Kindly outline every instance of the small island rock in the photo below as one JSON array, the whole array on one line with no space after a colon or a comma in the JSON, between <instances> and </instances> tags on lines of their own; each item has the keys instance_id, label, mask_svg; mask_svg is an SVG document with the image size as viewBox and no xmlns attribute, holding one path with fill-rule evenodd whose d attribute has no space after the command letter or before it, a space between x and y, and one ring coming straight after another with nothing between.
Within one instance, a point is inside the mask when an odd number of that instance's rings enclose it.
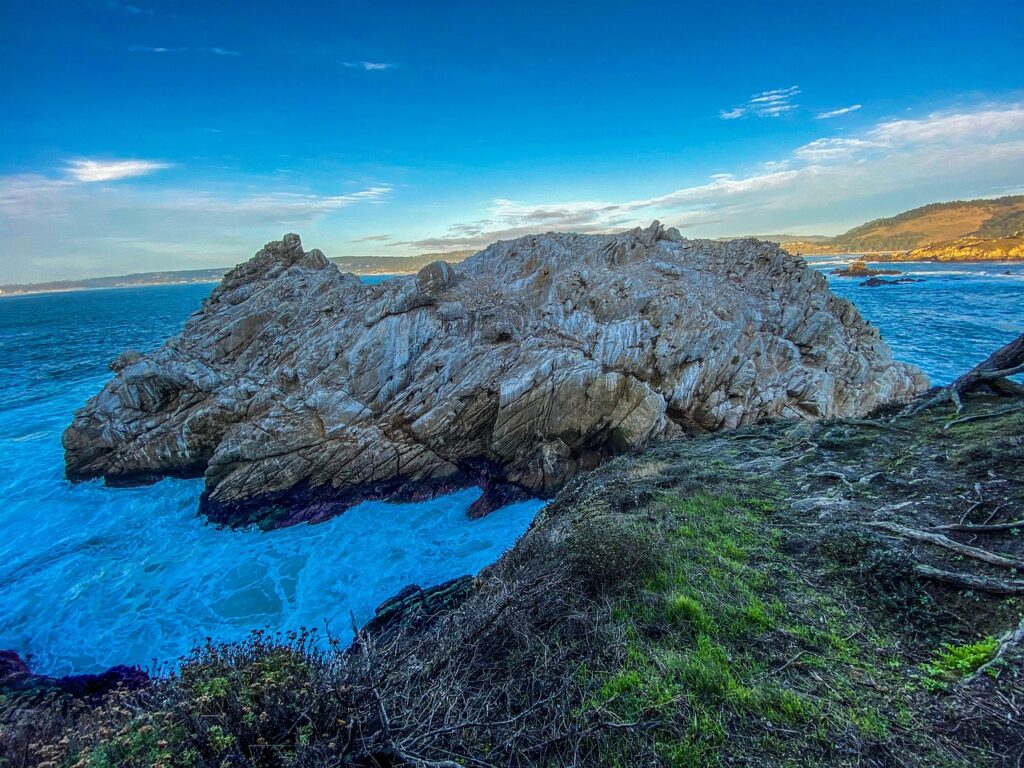
<instances>
[{"instance_id":1,"label":"small island rock","mask_svg":"<svg viewBox=\"0 0 1024 768\"><path fill-rule=\"evenodd\" d=\"M824 277L773 244L750 239L722 242L687 240L657 223L615 235L545 234L496 243L455 267L437 261L414 275L371 286L331 265L318 250L305 252L296 234L270 244L228 274L179 334L148 354L124 356L113 379L78 412L63 437L67 477L133 485L166 476L204 476L201 511L217 523L271 527L326 519L365 499L417 499L473 484L485 487L476 514L522 495L551 495L582 469L665 436L732 428L774 418L817 419L859 415L891 401L904 401L928 386L920 369L894 361L887 345L849 302L832 294Z\"/></svg>"}]
</instances>

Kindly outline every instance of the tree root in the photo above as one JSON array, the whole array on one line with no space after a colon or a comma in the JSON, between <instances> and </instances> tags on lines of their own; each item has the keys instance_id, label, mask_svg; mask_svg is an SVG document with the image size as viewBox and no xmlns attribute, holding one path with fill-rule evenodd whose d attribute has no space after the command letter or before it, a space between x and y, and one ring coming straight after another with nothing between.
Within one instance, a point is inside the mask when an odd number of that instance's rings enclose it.
<instances>
[{"instance_id":1,"label":"tree root","mask_svg":"<svg viewBox=\"0 0 1024 768\"><path fill-rule=\"evenodd\" d=\"M943 425L943 430L946 430L953 426L961 424L994 418L1019 410L1024 410L1024 403L1014 405L987 413L972 415L954 419Z\"/></svg>"},{"instance_id":2,"label":"tree root","mask_svg":"<svg viewBox=\"0 0 1024 768\"><path fill-rule=\"evenodd\" d=\"M1010 630L1001 637L998 648L992 659L982 665L966 678L964 682L970 681L983 673L1000 659L1009 650L1016 645L1024 644L1024 617L1022 617L1016 628Z\"/></svg>"},{"instance_id":3,"label":"tree root","mask_svg":"<svg viewBox=\"0 0 1024 768\"><path fill-rule=\"evenodd\" d=\"M968 533L994 533L1003 532L1020 528L1024 528L1024 519L1011 522L998 524L953 524L937 526L933 526L928 530L935 531L944 531Z\"/></svg>"},{"instance_id":4,"label":"tree root","mask_svg":"<svg viewBox=\"0 0 1024 768\"><path fill-rule=\"evenodd\" d=\"M911 540L922 542L945 548L967 557L998 567L1010 568L1024 571L1024 561L1007 557L979 548L963 544L940 534L914 529L887 521L873 521L866 525L883 530Z\"/></svg>"},{"instance_id":5,"label":"tree root","mask_svg":"<svg viewBox=\"0 0 1024 768\"><path fill-rule=\"evenodd\" d=\"M915 573L924 578L944 583L961 588L987 592L992 594L1013 595L1024 594L1024 580L1012 579L1001 579L960 572L945 571L922 563L918 563L914 565Z\"/></svg>"},{"instance_id":6,"label":"tree root","mask_svg":"<svg viewBox=\"0 0 1024 768\"><path fill-rule=\"evenodd\" d=\"M1024 333L992 354L987 359L942 389L931 398L915 406L910 406L897 416L912 416L947 402L954 402L958 415L963 409L962 396L973 390L985 386L998 394L1019 393L1022 388L1007 377L1024 372Z\"/></svg>"}]
</instances>

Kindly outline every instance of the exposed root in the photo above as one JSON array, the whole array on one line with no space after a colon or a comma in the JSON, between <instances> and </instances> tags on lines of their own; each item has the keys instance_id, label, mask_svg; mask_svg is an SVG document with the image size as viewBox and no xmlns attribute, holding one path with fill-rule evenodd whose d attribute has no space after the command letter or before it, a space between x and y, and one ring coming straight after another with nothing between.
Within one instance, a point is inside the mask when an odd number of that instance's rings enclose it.
<instances>
[{"instance_id":1,"label":"exposed root","mask_svg":"<svg viewBox=\"0 0 1024 768\"><path fill-rule=\"evenodd\" d=\"M1024 520L1018 520L1016 521L999 524L982 524L978 525L970 524L955 524L936 526L931 527L929 530L934 531L944 531L968 533L995 533L1008 531L1021 528L1024 528Z\"/></svg>"},{"instance_id":2,"label":"exposed root","mask_svg":"<svg viewBox=\"0 0 1024 768\"><path fill-rule=\"evenodd\" d=\"M974 489L979 499L969 507L961 516L959 522L961 525L965 524L972 513L978 508L983 505L985 501L983 487L981 483L975 483Z\"/></svg>"},{"instance_id":3,"label":"exposed root","mask_svg":"<svg viewBox=\"0 0 1024 768\"><path fill-rule=\"evenodd\" d=\"M1016 628L1010 630L1000 638L999 646L994 655L989 661L982 665L964 680L968 681L983 673L994 664L1006 653L1016 645L1024 644L1024 617L1022 617Z\"/></svg>"},{"instance_id":4,"label":"exposed root","mask_svg":"<svg viewBox=\"0 0 1024 768\"><path fill-rule=\"evenodd\" d=\"M877 528L911 540L927 543L948 549L966 557L986 563L993 566L1024 570L1024 561L1013 558L1009 558L986 550L961 543L940 534L914 529L887 521L873 521L866 524L872 527Z\"/></svg>"},{"instance_id":5,"label":"exposed root","mask_svg":"<svg viewBox=\"0 0 1024 768\"><path fill-rule=\"evenodd\" d=\"M923 411L948 402L954 402L958 415L963 409L962 397L971 391L984 386L999 394L1020 390L1018 385L1010 381L1008 377L1024 372L1024 333L1013 341L997 350L984 361L942 389L931 398L916 406L907 407L899 416L915 415Z\"/></svg>"},{"instance_id":6,"label":"exposed root","mask_svg":"<svg viewBox=\"0 0 1024 768\"><path fill-rule=\"evenodd\" d=\"M981 414L976 414L951 420L943 426L944 431L956 425L999 417L1012 412L1020 410L1024 410L1024 403L1020 403L1012 406Z\"/></svg>"},{"instance_id":7,"label":"exposed root","mask_svg":"<svg viewBox=\"0 0 1024 768\"><path fill-rule=\"evenodd\" d=\"M992 594L1011 595L1017 595L1024 594L1024 580L1014 579L1002 579L961 572L944 571L922 563L918 563L914 565L914 572L922 577L961 588L987 592Z\"/></svg>"}]
</instances>

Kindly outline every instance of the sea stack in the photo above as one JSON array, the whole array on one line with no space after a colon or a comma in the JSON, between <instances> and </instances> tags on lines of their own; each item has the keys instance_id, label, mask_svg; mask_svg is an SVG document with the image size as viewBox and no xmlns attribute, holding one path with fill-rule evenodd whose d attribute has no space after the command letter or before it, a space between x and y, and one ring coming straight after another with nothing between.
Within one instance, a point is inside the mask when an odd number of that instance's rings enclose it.
<instances>
[{"instance_id":1,"label":"sea stack","mask_svg":"<svg viewBox=\"0 0 1024 768\"><path fill-rule=\"evenodd\" d=\"M727 242L688 240L656 223L616 235L545 234L498 242L456 266L437 261L413 275L370 286L336 269L319 250L304 251L297 234L269 244L227 275L179 334L151 353L119 358L113 379L78 412L64 436L67 477L131 485L169 476L204 476L201 510L216 523L270 527L325 519L366 498L413 499L477 483L486 489L475 510L481 514L519 494L550 495L582 469L665 436L733 428L767 419L856 417L889 402L907 400L928 386L917 367L894 361L887 345L849 302L831 294L825 278L773 244L750 239Z\"/></svg>"}]
</instances>

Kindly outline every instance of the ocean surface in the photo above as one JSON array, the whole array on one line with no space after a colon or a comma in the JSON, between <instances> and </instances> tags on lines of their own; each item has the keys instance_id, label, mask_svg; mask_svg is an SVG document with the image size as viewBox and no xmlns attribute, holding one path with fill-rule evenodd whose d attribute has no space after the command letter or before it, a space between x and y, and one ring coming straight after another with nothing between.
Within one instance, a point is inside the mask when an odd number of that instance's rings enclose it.
<instances>
[{"instance_id":1,"label":"ocean surface","mask_svg":"<svg viewBox=\"0 0 1024 768\"><path fill-rule=\"evenodd\" d=\"M831 271L850 262L850 257L827 256L806 259L812 266L828 274L832 291L854 302L864 317L876 324L898 359L915 363L926 371L935 385L948 383L985 358L993 351L1024 332L1024 266L1021 262L980 264L920 263L871 263L870 267L900 270L903 275L923 282L872 287L863 286L864 279L832 276ZM899 276L882 276L883 280Z\"/></svg>"},{"instance_id":2,"label":"ocean surface","mask_svg":"<svg viewBox=\"0 0 1024 768\"><path fill-rule=\"evenodd\" d=\"M97 482L72 485L64 480L60 436L73 414L111 376L106 364L125 348L150 349L177 332L211 289L211 285L181 285L0 298L0 578L0 648L11 648L30 660L36 671L51 674L97 671L118 663L164 668L204 639L239 640L255 627L282 630L316 627L344 640L350 636L351 617L365 622L379 603L411 582L426 586L482 569L516 541L542 506L539 500L512 505L475 522L464 513L480 493L475 488L419 504L365 503L321 525L303 525L269 533L217 530L195 514L202 481L166 480L144 488L110 489ZM834 290L852 300L880 330L899 358L919 364L939 383L948 381L1024 330L1024 265L901 264L895 267L925 282L872 288L860 287L861 280L830 277ZM846 259L814 258L812 266L827 272Z\"/></svg>"},{"instance_id":3,"label":"ocean surface","mask_svg":"<svg viewBox=\"0 0 1024 768\"><path fill-rule=\"evenodd\" d=\"M196 515L202 480L166 480L144 488L110 489L98 481L72 485L64 480L60 436L75 411L111 377L106 364L125 348L150 349L180 330L187 316L198 308L212 285L179 285L0 298L0 550L0 649L11 648L29 660L34 671L55 675L98 671L119 663L163 669L204 639L241 640L254 628L284 630L313 627L347 641L353 618L361 624L371 617L376 606L408 584L433 585L483 568L497 559L526 529L543 502L531 501L507 506L478 521L470 521L465 512L481 493L476 488L417 504L364 503L323 524L297 526L272 532L218 530Z\"/></svg>"}]
</instances>

